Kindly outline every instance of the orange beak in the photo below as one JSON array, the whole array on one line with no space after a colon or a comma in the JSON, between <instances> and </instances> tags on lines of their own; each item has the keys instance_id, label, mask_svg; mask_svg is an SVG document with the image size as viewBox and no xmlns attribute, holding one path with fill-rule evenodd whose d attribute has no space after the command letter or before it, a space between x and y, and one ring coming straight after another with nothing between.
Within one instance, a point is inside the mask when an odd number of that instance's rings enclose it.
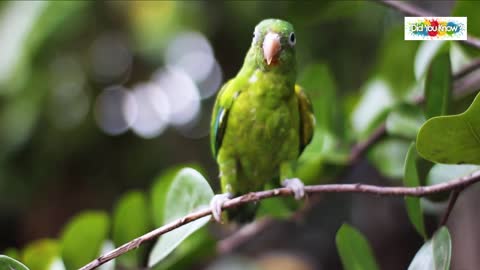
<instances>
[{"instance_id":1,"label":"orange beak","mask_svg":"<svg viewBox=\"0 0 480 270\"><path fill-rule=\"evenodd\" d=\"M280 40L280 36L276 33L270 32L268 32L264 39L262 48L263 48L264 59L265 59L268 65L270 65L275 57L276 57L281 48Z\"/></svg>"}]
</instances>

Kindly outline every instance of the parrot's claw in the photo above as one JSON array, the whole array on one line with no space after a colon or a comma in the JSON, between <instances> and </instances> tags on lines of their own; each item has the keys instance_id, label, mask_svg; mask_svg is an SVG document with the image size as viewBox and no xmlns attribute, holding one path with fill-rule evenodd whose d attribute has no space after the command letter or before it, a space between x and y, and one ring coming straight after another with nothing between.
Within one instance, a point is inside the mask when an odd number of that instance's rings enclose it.
<instances>
[{"instance_id":1,"label":"parrot's claw","mask_svg":"<svg viewBox=\"0 0 480 270\"><path fill-rule=\"evenodd\" d=\"M221 219L222 207L224 203L233 197L231 193L226 193L222 194L218 194L213 197L210 202L210 208L212 212L213 217L216 222L221 223Z\"/></svg>"},{"instance_id":2,"label":"parrot's claw","mask_svg":"<svg viewBox=\"0 0 480 270\"><path fill-rule=\"evenodd\" d=\"M305 191L303 182L298 178L294 178L290 179L287 179L282 182L283 186L291 190L294 194L294 198L297 200L298 200L302 199L305 195Z\"/></svg>"}]
</instances>

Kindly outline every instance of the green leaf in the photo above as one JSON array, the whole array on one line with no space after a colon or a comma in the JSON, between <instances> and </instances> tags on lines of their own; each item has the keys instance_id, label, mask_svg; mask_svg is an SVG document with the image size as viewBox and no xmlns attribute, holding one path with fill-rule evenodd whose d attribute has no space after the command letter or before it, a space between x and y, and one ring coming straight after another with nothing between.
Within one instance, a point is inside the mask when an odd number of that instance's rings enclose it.
<instances>
[{"instance_id":1,"label":"green leaf","mask_svg":"<svg viewBox=\"0 0 480 270\"><path fill-rule=\"evenodd\" d=\"M404 172L404 164L408 149L410 145L407 141L399 139L393 138L388 138L381 141L374 146L367 155L368 159L384 176L395 179L402 179Z\"/></svg>"},{"instance_id":2,"label":"green leaf","mask_svg":"<svg viewBox=\"0 0 480 270\"><path fill-rule=\"evenodd\" d=\"M339 253L344 270L372 270L379 269L372 251L371 247L366 239L359 231L347 224L343 224L339 230L336 235L336 241L337 249Z\"/></svg>"},{"instance_id":3,"label":"green leaf","mask_svg":"<svg viewBox=\"0 0 480 270\"><path fill-rule=\"evenodd\" d=\"M189 213L202 207L207 207L214 194L210 186L205 178L200 173L193 169L189 168L185 168L180 171L173 180L168 189L164 190L166 199L163 212L165 223L178 219ZM190 235L205 225L209 220L211 216L209 216L199 219L170 232L161 237L154 246L149 256L148 266L150 267L158 263L174 250L178 245Z\"/></svg>"},{"instance_id":4,"label":"green leaf","mask_svg":"<svg viewBox=\"0 0 480 270\"><path fill-rule=\"evenodd\" d=\"M380 46L379 61L376 66L375 74L386 81L391 87L391 94L397 98L401 99L409 95L415 82L415 76L412 68L414 64L416 52L420 42L414 41L406 41L403 34L404 30L404 26L397 26L389 29L388 33L384 38ZM380 101L375 105L377 106L381 104Z\"/></svg>"},{"instance_id":5,"label":"green leaf","mask_svg":"<svg viewBox=\"0 0 480 270\"><path fill-rule=\"evenodd\" d=\"M386 121L386 127L387 131L390 135L394 135L404 137L410 139L415 139L419 130L421 126L425 121L425 118L421 110L417 107L412 105L406 104L402 104L395 107L389 114Z\"/></svg>"},{"instance_id":6,"label":"green leaf","mask_svg":"<svg viewBox=\"0 0 480 270\"><path fill-rule=\"evenodd\" d=\"M417 51L415 56L414 67L414 71L416 79L420 80L425 77L425 75L430 66L432 61L435 57L442 49L447 42L448 41L444 41L440 40L438 42L422 41Z\"/></svg>"},{"instance_id":7,"label":"green leaf","mask_svg":"<svg viewBox=\"0 0 480 270\"><path fill-rule=\"evenodd\" d=\"M137 191L131 191L123 196L117 204L114 211L113 218L112 238L116 246L119 246L135 238L140 236L148 231L150 227L149 218L149 214L146 197L144 193ZM142 249L135 249L118 258L119 263L127 267L132 267L139 266L142 259L141 257Z\"/></svg>"},{"instance_id":8,"label":"green leaf","mask_svg":"<svg viewBox=\"0 0 480 270\"><path fill-rule=\"evenodd\" d=\"M415 197L405 197L406 206L408 215L411 222L414 226L418 233L425 239L427 239L424 222L424 218L420 204L420 199ZM417 170L417 155L415 145L415 143L412 143L409 148L405 162L404 179L404 185L407 187L415 187L420 186L420 183Z\"/></svg>"},{"instance_id":9,"label":"green leaf","mask_svg":"<svg viewBox=\"0 0 480 270\"><path fill-rule=\"evenodd\" d=\"M38 240L30 244L24 249L22 258L25 265L32 269L45 270L49 270L56 261L60 258L59 249L59 245L56 240L48 239L41 239L43 240Z\"/></svg>"},{"instance_id":10,"label":"green leaf","mask_svg":"<svg viewBox=\"0 0 480 270\"><path fill-rule=\"evenodd\" d=\"M151 208L154 226L159 227L165 224L164 216L164 212L166 201L167 191L180 170L186 166L182 165L168 169L155 179L154 184L152 188L151 195ZM201 172L201 168L196 164L192 164L188 166L197 170Z\"/></svg>"},{"instance_id":11,"label":"green leaf","mask_svg":"<svg viewBox=\"0 0 480 270\"><path fill-rule=\"evenodd\" d=\"M478 15L480 12L480 8L477 1L455 1L455 6L452 13L452 16L464 16L468 18L468 34L476 37L480 36L480 18ZM476 56L476 57L480 55L480 50L477 48L473 48L470 46L464 44L460 44L465 48L467 53L472 56Z\"/></svg>"},{"instance_id":12,"label":"green leaf","mask_svg":"<svg viewBox=\"0 0 480 270\"><path fill-rule=\"evenodd\" d=\"M107 236L109 224L108 216L104 212L88 211L90 212L85 212L75 217L67 224L62 233L61 238L61 255L67 269L76 269L86 264L97 257Z\"/></svg>"},{"instance_id":13,"label":"green leaf","mask_svg":"<svg viewBox=\"0 0 480 270\"><path fill-rule=\"evenodd\" d=\"M29 270L26 266L16 260L13 259L4 255L0 255L0 270L13 270L11 269L18 270Z\"/></svg>"},{"instance_id":14,"label":"green leaf","mask_svg":"<svg viewBox=\"0 0 480 270\"><path fill-rule=\"evenodd\" d=\"M450 270L451 250L451 240L449 232L446 227L442 227L435 233L431 240L427 241L420 249L415 256L408 269L409 270Z\"/></svg>"},{"instance_id":15,"label":"green leaf","mask_svg":"<svg viewBox=\"0 0 480 270\"><path fill-rule=\"evenodd\" d=\"M425 84L425 96L426 100L425 107L425 113L427 118L448 114L452 93L452 75L450 57L449 52L440 53L440 54L434 58L430 65Z\"/></svg>"},{"instance_id":16,"label":"green leaf","mask_svg":"<svg viewBox=\"0 0 480 270\"><path fill-rule=\"evenodd\" d=\"M420 155L426 159L437 163L456 164L480 164L480 95L479 93L469 108L463 113L455 115L435 117L428 120L421 128L417 137L417 150Z\"/></svg>"},{"instance_id":17,"label":"green leaf","mask_svg":"<svg viewBox=\"0 0 480 270\"><path fill-rule=\"evenodd\" d=\"M316 120L316 126L320 127L322 130L326 130L333 132L336 128L334 127L342 123L336 120L337 108L336 85L330 70L326 64L316 64L315 65L311 65L304 69L299 79L299 83L305 90L311 100Z\"/></svg>"},{"instance_id":18,"label":"green leaf","mask_svg":"<svg viewBox=\"0 0 480 270\"><path fill-rule=\"evenodd\" d=\"M171 255L166 258L160 263L156 265L151 269L155 270L184 269L191 269L195 262L202 261L202 258L215 254L216 242L210 234L207 227L203 227L182 242Z\"/></svg>"},{"instance_id":19,"label":"green leaf","mask_svg":"<svg viewBox=\"0 0 480 270\"><path fill-rule=\"evenodd\" d=\"M362 96L352 112L351 121L352 128L360 139L364 139L378 126L380 122L384 120L389 110L395 103L395 99L391 93L392 91L391 87L385 80L377 78L367 83L363 88L363 92Z\"/></svg>"}]
</instances>

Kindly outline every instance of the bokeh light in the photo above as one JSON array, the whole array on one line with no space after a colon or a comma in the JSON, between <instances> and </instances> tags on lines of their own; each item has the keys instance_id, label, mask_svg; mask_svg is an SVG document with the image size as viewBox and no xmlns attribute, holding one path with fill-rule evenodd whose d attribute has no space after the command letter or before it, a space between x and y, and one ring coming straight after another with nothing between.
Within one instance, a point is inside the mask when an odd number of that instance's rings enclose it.
<instances>
[{"instance_id":1,"label":"bokeh light","mask_svg":"<svg viewBox=\"0 0 480 270\"><path fill-rule=\"evenodd\" d=\"M194 32L185 32L187 33L182 33L176 36L168 46L165 52L165 62L170 66L180 69L186 73L196 82L206 79L211 70L213 69L215 60L213 55L213 51L211 46L207 39L202 34Z\"/></svg>"},{"instance_id":2,"label":"bokeh light","mask_svg":"<svg viewBox=\"0 0 480 270\"><path fill-rule=\"evenodd\" d=\"M136 117L137 112L137 108L135 99L131 93L121 86L114 86L106 89L97 97L95 105L95 118L98 125L104 132L110 135L118 135L124 133L131 125ZM124 113L125 109L123 108L129 108L129 114Z\"/></svg>"},{"instance_id":3,"label":"bokeh light","mask_svg":"<svg viewBox=\"0 0 480 270\"><path fill-rule=\"evenodd\" d=\"M170 108L170 116L169 121L173 126L178 126L186 125L195 118L201 107L199 91L193 80L184 72L174 67L167 67L156 72L153 78L153 82L157 84L166 94Z\"/></svg>"},{"instance_id":4,"label":"bokeh light","mask_svg":"<svg viewBox=\"0 0 480 270\"><path fill-rule=\"evenodd\" d=\"M134 133L144 138L152 138L158 136L164 131L168 124L169 116L169 108L168 99L165 93L157 85L150 83L144 83L134 86L132 94L135 101L136 102L128 104L124 107L126 118L130 119L130 118L134 119L131 127ZM131 107L135 105L135 109Z\"/></svg>"}]
</instances>

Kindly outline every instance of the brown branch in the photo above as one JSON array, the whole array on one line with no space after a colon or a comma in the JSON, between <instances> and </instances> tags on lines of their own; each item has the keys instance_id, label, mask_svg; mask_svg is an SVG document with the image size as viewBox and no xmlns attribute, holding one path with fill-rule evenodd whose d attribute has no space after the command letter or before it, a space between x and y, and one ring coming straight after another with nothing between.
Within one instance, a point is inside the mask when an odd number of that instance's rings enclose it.
<instances>
[{"instance_id":1,"label":"brown branch","mask_svg":"<svg viewBox=\"0 0 480 270\"><path fill-rule=\"evenodd\" d=\"M476 171L470 175L442 183L430 186L410 187L388 187L360 184L332 184L305 186L305 190L308 194L321 193L361 193L388 196L406 196L421 197L447 191L462 189L468 186L480 181L480 171ZM164 234L182 226L206 216L211 215L211 210L207 208L189 214L180 219L171 222L131 241L103 255L81 268L80 270L89 270L94 269L115 258L125 253L138 247L145 242L153 240ZM234 198L225 202L222 208L225 209L233 208L247 203L256 202L264 199L283 196L293 196L291 190L284 188L278 188L276 189L254 192Z\"/></svg>"},{"instance_id":2,"label":"brown branch","mask_svg":"<svg viewBox=\"0 0 480 270\"><path fill-rule=\"evenodd\" d=\"M458 71L451 75L454 80L453 93L455 98L461 98L467 95L480 89L480 76L467 76L480 69L480 59L476 59ZM348 160L347 167L350 167L356 164L358 161L370 148L373 145L381 139L386 135L386 127L384 122L364 141L359 142L353 146ZM425 100L425 96L418 96L413 102L416 104L422 104Z\"/></svg>"},{"instance_id":3,"label":"brown branch","mask_svg":"<svg viewBox=\"0 0 480 270\"><path fill-rule=\"evenodd\" d=\"M390 7L401 12L402 13L406 15L412 16L425 17L435 16L436 15L432 13L415 6L403 1L381 0L380 2L386 6ZM467 35L467 40L462 40L458 41L464 44L475 48L480 49L480 40L476 37L469 35Z\"/></svg>"},{"instance_id":4,"label":"brown branch","mask_svg":"<svg viewBox=\"0 0 480 270\"><path fill-rule=\"evenodd\" d=\"M448 206L446 211L440 223L439 227L445 226L448 220L456 202L457 201L459 196L463 189L462 188L460 189L456 189L451 192L450 197L448 202Z\"/></svg>"},{"instance_id":5,"label":"brown branch","mask_svg":"<svg viewBox=\"0 0 480 270\"><path fill-rule=\"evenodd\" d=\"M473 72L480 68L480 58L477 58L473 60L473 61L466 65L460 70L453 75L453 79L456 80L458 80Z\"/></svg>"}]
</instances>

